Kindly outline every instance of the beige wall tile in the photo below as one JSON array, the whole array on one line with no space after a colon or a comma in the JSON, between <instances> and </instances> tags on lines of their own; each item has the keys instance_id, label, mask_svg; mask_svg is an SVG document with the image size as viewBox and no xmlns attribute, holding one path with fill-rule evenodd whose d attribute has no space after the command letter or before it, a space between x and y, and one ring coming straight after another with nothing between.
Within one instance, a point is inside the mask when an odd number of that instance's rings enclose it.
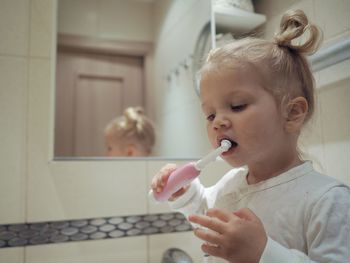
<instances>
[{"instance_id":1,"label":"beige wall tile","mask_svg":"<svg viewBox=\"0 0 350 263\"><path fill-rule=\"evenodd\" d=\"M27 214L26 216L28 221L51 219L54 219L57 214L62 218L64 213L62 208L56 206L52 200L56 193L55 188L48 164L50 160L49 146L53 143L49 138L50 129L52 129L50 120L52 103L50 95L53 91L50 85L50 73L51 62L47 59L30 59L29 91L28 129L28 181ZM46 213L41 211L46 209ZM36 214L39 209L40 213ZM46 215L52 215L52 217Z\"/></svg>"},{"instance_id":2,"label":"beige wall tile","mask_svg":"<svg viewBox=\"0 0 350 263\"><path fill-rule=\"evenodd\" d=\"M25 170L26 132L27 90L27 59L22 58L0 57L0 135L2 146L0 149L0 158L1 162L0 169L0 223L21 222L24 220L24 213L25 209L24 205L25 195Z\"/></svg>"},{"instance_id":3,"label":"beige wall tile","mask_svg":"<svg viewBox=\"0 0 350 263\"><path fill-rule=\"evenodd\" d=\"M350 124L349 120L350 112L349 100L350 96L350 88L349 90L350 79L346 79L335 83L330 86L323 88L320 93L320 98L323 109L322 119L323 117L323 126L325 142L324 148L325 150L325 159L328 175L335 177L349 184L350 184L350 177L348 172L350 169L349 163L350 149Z\"/></svg>"},{"instance_id":4,"label":"beige wall tile","mask_svg":"<svg viewBox=\"0 0 350 263\"><path fill-rule=\"evenodd\" d=\"M279 14L301 0L282 0L284 1L278 0L255 0L254 2L253 0L255 11L255 12L264 14L267 16L267 20L268 19Z\"/></svg>"},{"instance_id":5,"label":"beige wall tile","mask_svg":"<svg viewBox=\"0 0 350 263\"><path fill-rule=\"evenodd\" d=\"M338 142L337 141L326 143L324 147L325 151L325 156L327 168L327 175L334 177L350 186L349 166L350 146L350 141L348 138L346 141Z\"/></svg>"},{"instance_id":6,"label":"beige wall tile","mask_svg":"<svg viewBox=\"0 0 350 263\"><path fill-rule=\"evenodd\" d=\"M347 29L347 30L334 36L328 38L323 40L323 46L328 46L339 42L349 38L350 36L350 29Z\"/></svg>"},{"instance_id":7,"label":"beige wall tile","mask_svg":"<svg viewBox=\"0 0 350 263\"><path fill-rule=\"evenodd\" d=\"M154 38L153 11L153 3L144 1L117 1L99 1L97 6L98 8L98 20L97 31L98 37L107 38L111 38L130 41L143 41L152 42Z\"/></svg>"},{"instance_id":8,"label":"beige wall tile","mask_svg":"<svg viewBox=\"0 0 350 263\"><path fill-rule=\"evenodd\" d=\"M322 105L323 121L324 119L325 138L327 142L342 141L350 138L349 121L350 107L348 101L350 97L350 88L349 90L350 78L334 83L330 86L322 88L319 94Z\"/></svg>"},{"instance_id":9,"label":"beige wall tile","mask_svg":"<svg viewBox=\"0 0 350 263\"><path fill-rule=\"evenodd\" d=\"M316 88L321 89L325 87L333 85L333 83L343 80L347 79L349 76L350 60L348 59L328 67L319 71L314 74L316 82Z\"/></svg>"},{"instance_id":10,"label":"beige wall tile","mask_svg":"<svg viewBox=\"0 0 350 263\"><path fill-rule=\"evenodd\" d=\"M87 36L96 36L98 31L98 25L97 2L99 1L93 0L78 0L74 1L68 0L59 0L58 25L58 29L60 33L73 34L77 34ZM79 13L81 15L76 15Z\"/></svg>"},{"instance_id":11,"label":"beige wall tile","mask_svg":"<svg viewBox=\"0 0 350 263\"><path fill-rule=\"evenodd\" d=\"M80 162L76 161L66 162L50 162L48 165L35 160L37 167L31 167L28 185L28 221L34 221L87 218L96 217L117 216L147 214L147 196L145 166L145 162L141 161L129 162L131 161L98 161L92 162L84 161Z\"/></svg>"},{"instance_id":12,"label":"beige wall tile","mask_svg":"<svg viewBox=\"0 0 350 263\"><path fill-rule=\"evenodd\" d=\"M4 248L0 249L0 262L2 262L7 263L5 262L12 263L23 263L24 261L24 248L19 248L15 247L17 248Z\"/></svg>"},{"instance_id":13,"label":"beige wall tile","mask_svg":"<svg viewBox=\"0 0 350 263\"><path fill-rule=\"evenodd\" d=\"M325 174L327 173L324 154L324 140L322 110L322 106L318 98L319 97L316 93L316 103L314 115L310 121L304 126L299 140L299 145L303 159L313 161L314 168L320 172Z\"/></svg>"},{"instance_id":14,"label":"beige wall tile","mask_svg":"<svg viewBox=\"0 0 350 263\"><path fill-rule=\"evenodd\" d=\"M0 34L1 38L0 45L0 55L26 55L28 51L29 27L28 25L29 21L29 0L1 0L0 17Z\"/></svg>"},{"instance_id":15,"label":"beige wall tile","mask_svg":"<svg viewBox=\"0 0 350 263\"><path fill-rule=\"evenodd\" d=\"M317 171L323 174L328 174L327 165L325 161L325 148L324 144L310 144L312 145L307 145L306 149L302 152L304 157L304 160L311 160L314 168Z\"/></svg>"},{"instance_id":16,"label":"beige wall tile","mask_svg":"<svg viewBox=\"0 0 350 263\"><path fill-rule=\"evenodd\" d=\"M54 38L53 34L57 32L53 27L53 23L56 15L54 8L54 0L32 0L31 3L30 29L30 55L35 56L49 58L51 54L53 47L55 50Z\"/></svg>"},{"instance_id":17,"label":"beige wall tile","mask_svg":"<svg viewBox=\"0 0 350 263\"><path fill-rule=\"evenodd\" d=\"M346 0L335 0L331 1L325 0L314 0L315 17L315 21L322 29L324 33L324 39L326 40L342 33L350 29L350 21L349 17L350 9L350 1Z\"/></svg>"},{"instance_id":18,"label":"beige wall tile","mask_svg":"<svg viewBox=\"0 0 350 263\"><path fill-rule=\"evenodd\" d=\"M83 0L73 1L61 0L59 3L59 32L64 33L82 35L103 38L110 38L120 40L127 40L144 41L153 42L153 3L137 1L114 1Z\"/></svg>"},{"instance_id":19,"label":"beige wall tile","mask_svg":"<svg viewBox=\"0 0 350 263\"><path fill-rule=\"evenodd\" d=\"M161 260L164 252L170 248L176 248L180 249L184 251L192 258L193 262L203 262L203 253L200 247L202 242L197 238L194 235L192 231L187 232L167 234L161 234L149 236L149 263L162 262Z\"/></svg>"},{"instance_id":20,"label":"beige wall tile","mask_svg":"<svg viewBox=\"0 0 350 263\"><path fill-rule=\"evenodd\" d=\"M114 263L118 262L127 263L133 263L137 262L142 263L147 263L147 240L145 236L140 237L131 237L94 241L72 242L67 243L32 246L26 247L26 257L25 262L28 263L104 263Z\"/></svg>"},{"instance_id":21,"label":"beige wall tile","mask_svg":"<svg viewBox=\"0 0 350 263\"><path fill-rule=\"evenodd\" d=\"M52 107L53 103L51 95L53 94L54 90L51 84L51 61L48 59L30 59L29 74L29 91L28 98L29 96L28 115L28 159L29 165L32 165L32 161L38 159L47 161L50 155L49 146L51 143L49 134L53 129L50 122L51 121L50 117L53 116L53 109Z\"/></svg>"}]
</instances>

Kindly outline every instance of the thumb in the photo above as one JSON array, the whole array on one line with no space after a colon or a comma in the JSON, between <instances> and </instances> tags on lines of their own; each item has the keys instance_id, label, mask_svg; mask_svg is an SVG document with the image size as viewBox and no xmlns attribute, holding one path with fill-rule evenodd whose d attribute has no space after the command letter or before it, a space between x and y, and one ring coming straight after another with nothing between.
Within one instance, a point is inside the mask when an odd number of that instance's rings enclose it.
<instances>
[{"instance_id":1,"label":"thumb","mask_svg":"<svg viewBox=\"0 0 350 263\"><path fill-rule=\"evenodd\" d=\"M251 221L260 221L259 219L253 211L248 208L243 208L238 210L234 212L233 213L233 214L242 219L248 220Z\"/></svg>"}]
</instances>

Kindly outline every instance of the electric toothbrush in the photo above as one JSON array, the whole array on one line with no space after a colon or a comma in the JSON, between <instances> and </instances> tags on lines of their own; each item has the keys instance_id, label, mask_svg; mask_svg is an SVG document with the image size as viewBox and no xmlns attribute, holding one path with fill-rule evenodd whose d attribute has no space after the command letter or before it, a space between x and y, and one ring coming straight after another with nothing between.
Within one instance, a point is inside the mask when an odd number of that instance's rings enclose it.
<instances>
[{"instance_id":1,"label":"electric toothbrush","mask_svg":"<svg viewBox=\"0 0 350 263\"><path fill-rule=\"evenodd\" d=\"M191 162L183 166L178 168L171 173L165 186L160 193L154 192L150 189L150 195L152 194L157 201L162 202L166 201L176 192L187 185L199 175L206 165L213 161L215 161L218 156L224 152L228 151L231 148L232 144L229 140L225 139L220 142L220 146L201 159L196 162Z\"/></svg>"}]
</instances>

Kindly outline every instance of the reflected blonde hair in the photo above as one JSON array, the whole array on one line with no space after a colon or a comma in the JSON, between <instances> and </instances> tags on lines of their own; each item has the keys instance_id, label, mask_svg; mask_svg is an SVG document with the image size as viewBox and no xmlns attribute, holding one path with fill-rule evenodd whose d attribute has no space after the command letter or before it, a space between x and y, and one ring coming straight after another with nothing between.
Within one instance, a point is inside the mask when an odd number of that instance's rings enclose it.
<instances>
[{"instance_id":1,"label":"reflected blonde hair","mask_svg":"<svg viewBox=\"0 0 350 263\"><path fill-rule=\"evenodd\" d=\"M252 70L260 76L262 86L273 95L276 100L278 105L281 106L286 102L295 97L304 96L308 103L308 113L306 117L306 121L310 119L313 114L315 105L314 98L314 79L309 65L306 56L316 52L321 42L321 32L316 25L310 24L306 15L302 10L290 10L285 13L281 19L279 31L275 35L273 41L270 41L251 37L235 41L224 46L211 50L200 72L201 76L213 72L218 72L229 69L237 70ZM294 43L300 36L304 39L304 43Z\"/></svg>"},{"instance_id":2,"label":"reflected blonde hair","mask_svg":"<svg viewBox=\"0 0 350 263\"><path fill-rule=\"evenodd\" d=\"M150 119L144 115L144 111L142 107L127 107L124 112L123 115L111 121L107 126L105 130L105 136L112 136L113 140L119 143L135 143L140 146L146 153L150 154L155 143L155 132L154 125Z\"/></svg>"}]
</instances>

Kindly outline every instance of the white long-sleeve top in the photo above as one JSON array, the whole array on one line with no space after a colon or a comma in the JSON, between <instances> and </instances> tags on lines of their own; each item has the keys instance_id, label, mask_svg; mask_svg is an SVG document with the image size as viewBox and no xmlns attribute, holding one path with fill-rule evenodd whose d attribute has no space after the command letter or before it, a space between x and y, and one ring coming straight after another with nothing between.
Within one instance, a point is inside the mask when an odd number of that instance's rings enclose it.
<instances>
[{"instance_id":1,"label":"white long-sleeve top","mask_svg":"<svg viewBox=\"0 0 350 263\"><path fill-rule=\"evenodd\" d=\"M248 172L246 168L233 169L221 178L214 186L207 188L200 184L198 179L194 180L186 193L174 201L169 203L171 208L182 213L186 216L195 213L203 213L208 208L215 207L233 211L246 207L251 209L262 221L268 236L268 241L259 263L297 263L301 262L334 263L350 263L350 191L349 187L337 181L333 178L320 174L313 169L311 162L306 162L277 176L253 185L247 185L246 176ZM213 262L226 262L221 259L213 258Z\"/></svg>"}]
</instances>

